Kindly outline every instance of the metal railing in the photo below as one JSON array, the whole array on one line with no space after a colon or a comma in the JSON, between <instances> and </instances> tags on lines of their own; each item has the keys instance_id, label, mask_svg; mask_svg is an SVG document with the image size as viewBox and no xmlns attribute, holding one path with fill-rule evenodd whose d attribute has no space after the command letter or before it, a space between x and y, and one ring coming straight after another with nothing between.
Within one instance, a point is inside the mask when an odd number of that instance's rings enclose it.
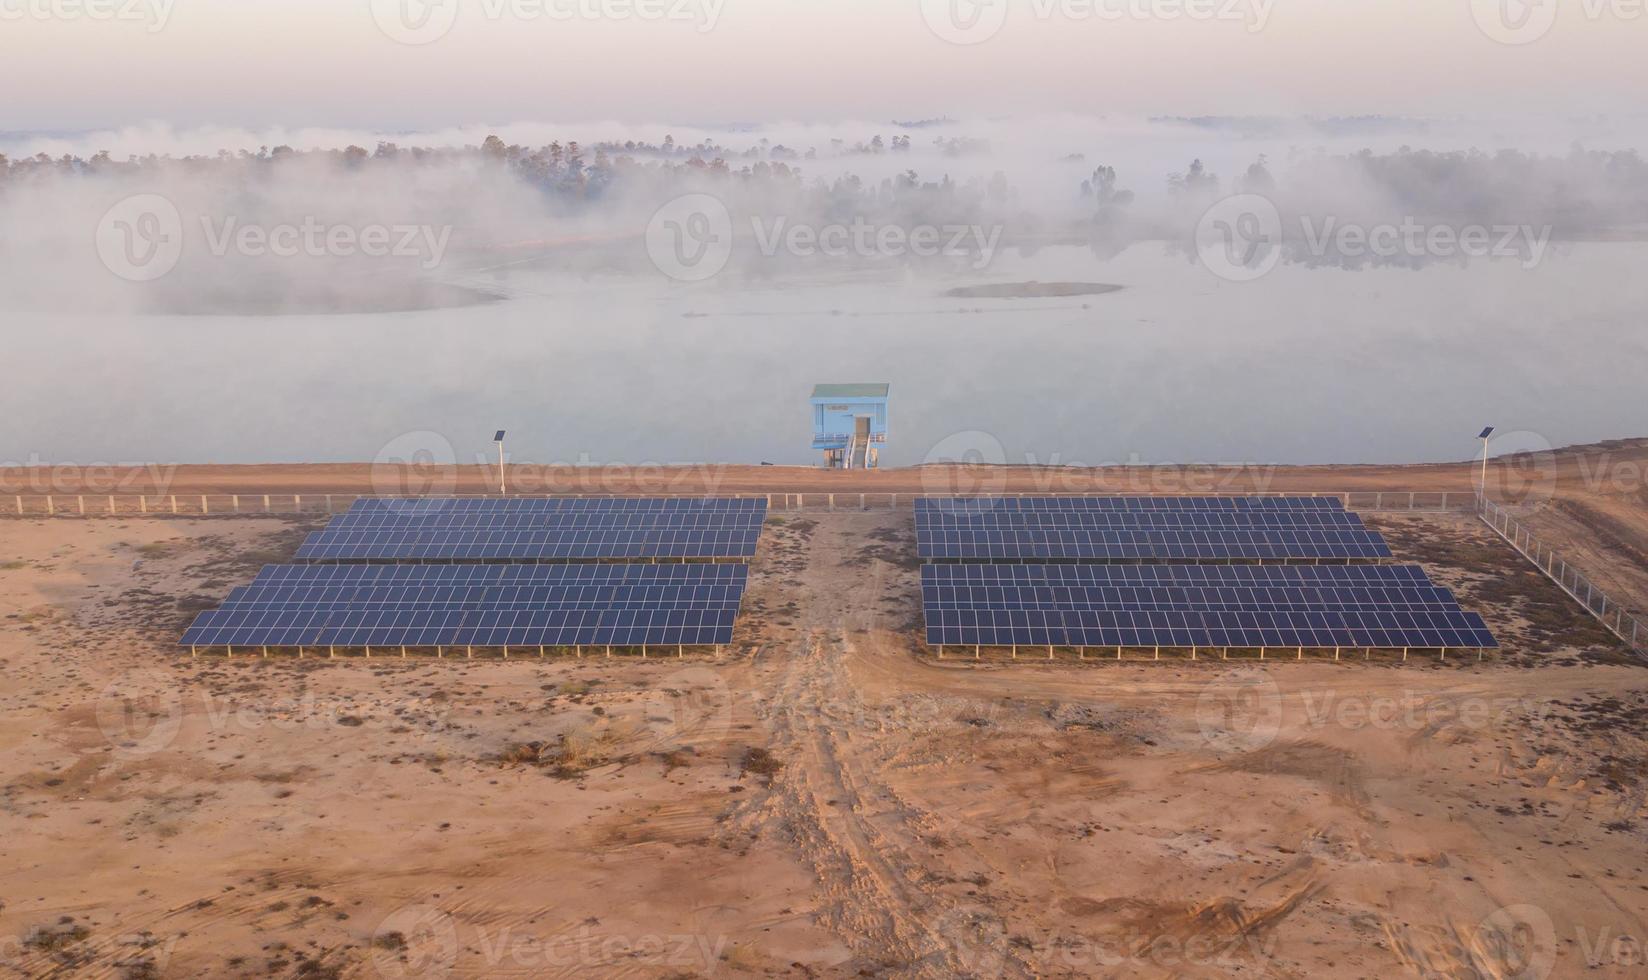
<instances>
[{"instance_id":1,"label":"metal railing","mask_svg":"<svg viewBox=\"0 0 1648 980\"><path fill-rule=\"evenodd\" d=\"M1626 607L1602 591L1592 580L1562 558L1503 507L1480 496L1478 512L1484 522L1543 573L1579 603L1605 627L1638 654L1648 656L1648 632L1637 617L1627 612Z\"/></svg>"},{"instance_id":2,"label":"metal railing","mask_svg":"<svg viewBox=\"0 0 1648 980\"><path fill-rule=\"evenodd\" d=\"M346 493L249 493L75 494L18 494L0 498L0 516L23 517L173 516L322 515L343 513L360 497L404 496L410 499L422 496L477 498L497 495L452 493L421 495ZM935 492L848 492L788 491L759 493L741 492L709 494L715 496L766 499L770 511L831 510L886 510L912 506L917 498L952 495ZM1369 512L1475 512L1475 493L1432 491L1323 491L1256 494L1262 496L1327 496L1340 498L1348 509ZM1128 491L1107 493L1059 492L993 492L955 496L1050 497L1077 496L1253 496L1251 492L1230 491L1157 493ZM516 497L612 497L626 494L605 493L523 494ZM703 496L707 494L644 494L640 496Z\"/></svg>"}]
</instances>

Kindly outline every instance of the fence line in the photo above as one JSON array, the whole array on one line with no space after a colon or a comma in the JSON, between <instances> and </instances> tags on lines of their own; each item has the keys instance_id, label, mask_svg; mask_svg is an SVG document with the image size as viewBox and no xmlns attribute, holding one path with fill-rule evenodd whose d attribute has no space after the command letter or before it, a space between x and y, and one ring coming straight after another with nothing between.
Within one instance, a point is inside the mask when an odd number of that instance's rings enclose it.
<instances>
[{"instance_id":1,"label":"fence line","mask_svg":"<svg viewBox=\"0 0 1648 980\"><path fill-rule=\"evenodd\" d=\"M497 495L473 494L394 495L390 494L334 493L281 494L254 492L234 494L54 494L14 495L7 516L193 516L338 514L362 497L402 496L412 500L422 496L477 498ZM1323 496L1340 498L1347 508L1360 511L1417 512L1477 511L1474 494L1457 492L1393 490L1389 491L1335 491L1255 494L1236 491L1153 493L1143 491L1099 493L1067 492L998 492L956 496L1046 497L1105 496ZM770 511L895 509L911 506L917 498L952 494L919 492L856 492L790 491L713 494L636 494L642 496L713 496L767 499ZM598 494L516 494L511 497L613 497L625 494L602 493Z\"/></svg>"},{"instance_id":2,"label":"fence line","mask_svg":"<svg viewBox=\"0 0 1648 980\"><path fill-rule=\"evenodd\" d=\"M1601 624L1640 655L1648 655L1648 629L1644 629L1639 618L1626 612L1626 607L1606 594L1590 579L1558 555L1504 508L1482 497L1478 510L1482 520L1502 538L1592 614Z\"/></svg>"}]
</instances>

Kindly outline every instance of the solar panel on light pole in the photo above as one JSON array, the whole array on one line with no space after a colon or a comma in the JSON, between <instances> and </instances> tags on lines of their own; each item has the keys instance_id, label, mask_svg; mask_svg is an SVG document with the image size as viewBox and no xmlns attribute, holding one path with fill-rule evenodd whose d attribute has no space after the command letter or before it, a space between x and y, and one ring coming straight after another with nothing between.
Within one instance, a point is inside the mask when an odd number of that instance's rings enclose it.
<instances>
[{"instance_id":1,"label":"solar panel on light pole","mask_svg":"<svg viewBox=\"0 0 1648 980\"><path fill-rule=\"evenodd\" d=\"M500 465L500 495L507 495L505 468L504 439L506 434L506 430L497 430L495 434L494 441L498 445Z\"/></svg>"},{"instance_id":2,"label":"solar panel on light pole","mask_svg":"<svg viewBox=\"0 0 1648 980\"><path fill-rule=\"evenodd\" d=\"M1484 506L1486 501L1486 492L1487 472L1489 456L1489 443L1495 430L1492 425L1484 428L1478 437L1483 443L1483 453L1479 497Z\"/></svg>"}]
</instances>

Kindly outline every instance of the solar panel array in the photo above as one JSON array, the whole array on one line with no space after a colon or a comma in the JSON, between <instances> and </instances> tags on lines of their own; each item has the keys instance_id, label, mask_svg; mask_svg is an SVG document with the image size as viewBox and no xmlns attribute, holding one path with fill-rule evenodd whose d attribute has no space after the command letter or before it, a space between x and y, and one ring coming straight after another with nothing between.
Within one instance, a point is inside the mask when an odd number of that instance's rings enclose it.
<instances>
[{"instance_id":1,"label":"solar panel array","mask_svg":"<svg viewBox=\"0 0 1648 980\"><path fill-rule=\"evenodd\" d=\"M1463 611L1452 591L1435 585L1420 566L1365 563L1392 557L1388 544L1335 498L1219 497L931 498L917 502L916 517L922 584L927 643L936 646L1247 648L1492 648L1498 645L1481 616Z\"/></svg>"},{"instance_id":2,"label":"solar panel array","mask_svg":"<svg viewBox=\"0 0 1648 980\"><path fill-rule=\"evenodd\" d=\"M234 589L221 607L201 614L181 638L184 646L335 648L456 647L721 646L729 643L748 580L747 564L722 562L606 563L614 560L673 558L747 558L753 555L766 510L765 499L372 499L361 500L306 541L295 564L266 566L250 585Z\"/></svg>"},{"instance_id":3,"label":"solar panel array","mask_svg":"<svg viewBox=\"0 0 1648 980\"><path fill-rule=\"evenodd\" d=\"M296 555L298 561L335 562L409 561L458 562L539 562L617 560L746 560L753 557L766 514L766 498L687 499L560 498L409 500L373 498L356 502L349 512L332 520L326 528L309 536Z\"/></svg>"},{"instance_id":4,"label":"solar panel array","mask_svg":"<svg viewBox=\"0 0 1648 980\"><path fill-rule=\"evenodd\" d=\"M928 560L997 561L1355 561L1387 559L1392 555L1382 536L1365 528L1357 515L1346 512L1337 498L1313 497L1172 497L1168 498L1098 497L1090 498L923 498L916 501L916 525L919 556Z\"/></svg>"}]
</instances>

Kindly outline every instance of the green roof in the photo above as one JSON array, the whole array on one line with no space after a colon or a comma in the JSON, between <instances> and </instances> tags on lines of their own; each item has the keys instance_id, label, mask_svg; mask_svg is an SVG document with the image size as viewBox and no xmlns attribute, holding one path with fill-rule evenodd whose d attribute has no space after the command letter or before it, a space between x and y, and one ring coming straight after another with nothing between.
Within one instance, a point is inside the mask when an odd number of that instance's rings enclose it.
<instances>
[{"instance_id":1,"label":"green roof","mask_svg":"<svg viewBox=\"0 0 1648 980\"><path fill-rule=\"evenodd\" d=\"M888 398L890 388L888 384L859 383L855 384L820 384L815 386L812 395L812 399Z\"/></svg>"}]
</instances>

